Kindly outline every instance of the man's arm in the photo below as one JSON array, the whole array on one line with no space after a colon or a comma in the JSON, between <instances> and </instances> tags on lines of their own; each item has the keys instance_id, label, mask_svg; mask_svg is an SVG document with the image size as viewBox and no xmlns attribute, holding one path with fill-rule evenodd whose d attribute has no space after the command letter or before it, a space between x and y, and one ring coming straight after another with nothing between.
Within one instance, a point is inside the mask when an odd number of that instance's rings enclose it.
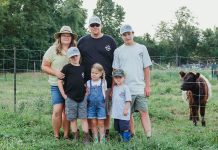
<instances>
[{"instance_id":1,"label":"man's arm","mask_svg":"<svg viewBox=\"0 0 218 150\"><path fill-rule=\"evenodd\" d=\"M145 96L149 97L150 95L150 70L149 66L145 68L144 69L144 75L145 85L146 83L144 91Z\"/></svg>"}]
</instances>

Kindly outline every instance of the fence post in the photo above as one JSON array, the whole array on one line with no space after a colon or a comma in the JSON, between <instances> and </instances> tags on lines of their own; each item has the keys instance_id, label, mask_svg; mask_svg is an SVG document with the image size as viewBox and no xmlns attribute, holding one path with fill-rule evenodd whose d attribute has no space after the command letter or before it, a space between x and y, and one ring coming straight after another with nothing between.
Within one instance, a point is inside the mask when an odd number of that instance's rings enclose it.
<instances>
[{"instance_id":1,"label":"fence post","mask_svg":"<svg viewBox=\"0 0 218 150\"><path fill-rule=\"evenodd\" d=\"M13 48L14 52L14 112L16 112L16 47Z\"/></svg>"},{"instance_id":2,"label":"fence post","mask_svg":"<svg viewBox=\"0 0 218 150\"><path fill-rule=\"evenodd\" d=\"M36 71L36 65L34 60L34 74Z\"/></svg>"}]
</instances>

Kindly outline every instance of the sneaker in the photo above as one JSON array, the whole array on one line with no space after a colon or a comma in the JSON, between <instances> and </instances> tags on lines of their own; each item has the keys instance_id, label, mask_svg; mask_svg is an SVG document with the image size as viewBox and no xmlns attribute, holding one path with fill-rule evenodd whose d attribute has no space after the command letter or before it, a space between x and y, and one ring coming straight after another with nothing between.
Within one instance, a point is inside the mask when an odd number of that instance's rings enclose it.
<instances>
[{"instance_id":1,"label":"sneaker","mask_svg":"<svg viewBox=\"0 0 218 150\"><path fill-rule=\"evenodd\" d=\"M129 142L131 138L130 132L128 131L126 131L122 133L122 136L123 142Z\"/></svg>"},{"instance_id":2,"label":"sneaker","mask_svg":"<svg viewBox=\"0 0 218 150\"><path fill-rule=\"evenodd\" d=\"M98 143L98 137L94 137L96 138L93 138L93 143L96 144Z\"/></svg>"},{"instance_id":3,"label":"sneaker","mask_svg":"<svg viewBox=\"0 0 218 150\"><path fill-rule=\"evenodd\" d=\"M107 138L103 137L100 139L100 143L106 143L106 139Z\"/></svg>"}]
</instances>

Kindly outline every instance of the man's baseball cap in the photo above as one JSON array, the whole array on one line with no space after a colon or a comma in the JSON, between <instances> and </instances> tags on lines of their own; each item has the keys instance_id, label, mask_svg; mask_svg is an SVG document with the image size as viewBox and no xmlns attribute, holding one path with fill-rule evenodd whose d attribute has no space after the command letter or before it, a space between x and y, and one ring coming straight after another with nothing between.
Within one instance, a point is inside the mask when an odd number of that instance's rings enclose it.
<instances>
[{"instance_id":1,"label":"man's baseball cap","mask_svg":"<svg viewBox=\"0 0 218 150\"><path fill-rule=\"evenodd\" d=\"M99 17L95 16L92 16L89 20L89 25L96 23L96 24L100 24L101 26L101 21Z\"/></svg>"},{"instance_id":2,"label":"man's baseball cap","mask_svg":"<svg viewBox=\"0 0 218 150\"><path fill-rule=\"evenodd\" d=\"M113 77L125 77L125 74L123 70L122 69L118 69L113 72Z\"/></svg>"},{"instance_id":3,"label":"man's baseball cap","mask_svg":"<svg viewBox=\"0 0 218 150\"><path fill-rule=\"evenodd\" d=\"M131 26L127 24L123 25L122 25L120 29L120 33L122 36L123 33L130 32L134 32Z\"/></svg>"},{"instance_id":4,"label":"man's baseball cap","mask_svg":"<svg viewBox=\"0 0 218 150\"><path fill-rule=\"evenodd\" d=\"M67 52L67 57L70 58L73 56L80 55L80 52L78 48L76 47L70 47Z\"/></svg>"}]
</instances>

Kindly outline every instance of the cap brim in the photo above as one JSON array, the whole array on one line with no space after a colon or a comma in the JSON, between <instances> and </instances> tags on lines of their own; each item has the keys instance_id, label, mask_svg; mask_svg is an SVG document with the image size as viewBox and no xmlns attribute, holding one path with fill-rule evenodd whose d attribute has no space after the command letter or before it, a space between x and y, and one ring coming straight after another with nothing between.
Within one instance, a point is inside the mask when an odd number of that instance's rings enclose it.
<instances>
[{"instance_id":1,"label":"cap brim","mask_svg":"<svg viewBox=\"0 0 218 150\"><path fill-rule=\"evenodd\" d=\"M73 54L67 57L70 58L72 58L70 57L81 55L79 53L77 54Z\"/></svg>"},{"instance_id":2,"label":"cap brim","mask_svg":"<svg viewBox=\"0 0 218 150\"><path fill-rule=\"evenodd\" d=\"M58 32L54 34L54 38L56 39L60 37L61 34L64 34L64 32L60 33L62 32ZM77 34L73 33L70 33L66 32L66 34L71 34L72 37L76 40L77 40L77 36L78 38Z\"/></svg>"},{"instance_id":3,"label":"cap brim","mask_svg":"<svg viewBox=\"0 0 218 150\"><path fill-rule=\"evenodd\" d=\"M124 75L120 75L117 74L113 75L113 77L124 77Z\"/></svg>"}]
</instances>

